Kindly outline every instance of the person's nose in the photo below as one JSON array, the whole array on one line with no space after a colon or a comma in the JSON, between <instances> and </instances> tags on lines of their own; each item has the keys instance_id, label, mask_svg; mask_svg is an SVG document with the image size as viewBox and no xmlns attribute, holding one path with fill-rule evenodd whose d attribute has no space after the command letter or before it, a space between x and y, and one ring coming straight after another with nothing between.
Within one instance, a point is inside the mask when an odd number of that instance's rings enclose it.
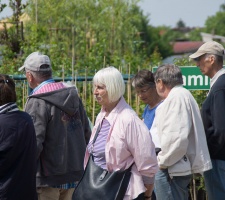
<instances>
[{"instance_id":1,"label":"person's nose","mask_svg":"<svg viewBox=\"0 0 225 200\"><path fill-rule=\"evenodd\" d=\"M143 93L142 92L138 92L137 95L140 99L143 95Z\"/></svg>"},{"instance_id":2,"label":"person's nose","mask_svg":"<svg viewBox=\"0 0 225 200\"><path fill-rule=\"evenodd\" d=\"M93 89L93 94L96 95L98 94L98 91L96 87L94 88Z\"/></svg>"}]
</instances>

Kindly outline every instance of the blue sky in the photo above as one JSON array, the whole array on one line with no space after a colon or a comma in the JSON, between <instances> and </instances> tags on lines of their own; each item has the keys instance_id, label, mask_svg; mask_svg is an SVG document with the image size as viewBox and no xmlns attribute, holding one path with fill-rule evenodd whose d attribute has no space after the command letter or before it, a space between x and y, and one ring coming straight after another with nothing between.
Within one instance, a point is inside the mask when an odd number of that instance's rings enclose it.
<instances>
[{"instance_id":1,"label":"blue sky","mask_svg":"<svg viewBox=\"0 0 225 200\"><path fill-rule=\"evenodd\" d=\"M151 25L156 26L164 25L172 27L175 27L177 23L181 18L187 26L194 27L203 27L206 20L209 16L216 15L214 14L218 11L221 4L225 3L225 0L141 0L139 5L145 14L150 14L149 19ZM0 19L7 16L11 15L10 9L5 9L0 15ZM2 3L8 3L8 0L1 0ZM25 2L27 0L22 0Z\"/></svg>"},{"instance_id":2,"label":"blue sky","mask_svg":"<svg viewBox=\"0 0 225 200\"><path fill-rule=\"evenodd\" d=\"M150 15L149 20L150 18L150 24L154 26L164 25L168 26L175 27L177 23L181 18L187 26L194 27L203 27L206 20L209 16L215 15L215 13L219 11L220 5L225 3L225 0L142 0L139 4L145 14L149 13Z\"/></svg>"}]
</instances>

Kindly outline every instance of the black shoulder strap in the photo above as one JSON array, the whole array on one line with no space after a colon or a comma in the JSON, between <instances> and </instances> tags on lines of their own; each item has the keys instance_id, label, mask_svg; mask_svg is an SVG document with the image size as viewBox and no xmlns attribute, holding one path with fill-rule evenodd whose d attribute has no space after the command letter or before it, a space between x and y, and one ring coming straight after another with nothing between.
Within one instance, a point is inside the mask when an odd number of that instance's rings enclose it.
<instances>
[{"instance_id":1,"label":"black shoulder strap","mask_svg":"<svg viewBox=\"0 0 225 200\"><path fill-rule=\"evenodd\" d=\"M98 136L99 132L101 128L101 126L102 120L99 124L94 137L92 144L94 144Z\"/></svg>"}]
</instances>

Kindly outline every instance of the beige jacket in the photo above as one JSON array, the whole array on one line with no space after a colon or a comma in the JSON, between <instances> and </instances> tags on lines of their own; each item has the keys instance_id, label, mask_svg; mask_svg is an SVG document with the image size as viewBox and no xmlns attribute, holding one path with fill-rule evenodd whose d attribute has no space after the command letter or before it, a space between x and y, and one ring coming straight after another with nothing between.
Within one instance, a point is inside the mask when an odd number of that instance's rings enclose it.
<instances>
[{"instance_id":1,"label":"beige jacket","mask_svg":"<svg viewBox=\"0 0 225 200\"><path fill-rule=\"evenodd\" d=\"M157 108L155 117L157 129L159 136L161 146L162 150L158 155L158 163L160 167L168 168L168 171L171 177L174 176L181 176L188 175L194 173L200 173L208 170L212 168L212 166L209 154L203 125L198 105L197 104L191 93L181 85L175 87L171 90L169 94L162 104Z\"/></svg>"}]
</instances>

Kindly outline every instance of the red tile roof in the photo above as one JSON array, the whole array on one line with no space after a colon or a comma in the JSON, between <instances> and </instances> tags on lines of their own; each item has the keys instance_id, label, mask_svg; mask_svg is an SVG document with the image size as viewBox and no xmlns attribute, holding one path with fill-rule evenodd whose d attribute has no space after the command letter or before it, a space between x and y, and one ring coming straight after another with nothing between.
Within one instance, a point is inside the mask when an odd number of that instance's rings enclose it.
<instances>
[{"instance_id":1,"label":"red tile roof","mask_svg":"<svg viewBox=\"0 0 225 200\"><path fill-rule=\"evenodd\" d=\"M204 42L200 41L182 41L178 42L174 42L173 45L173 50L174 54L178 54L191 53L195 52L203 43L204 45Z\"/></svg>"}]
</instances>

